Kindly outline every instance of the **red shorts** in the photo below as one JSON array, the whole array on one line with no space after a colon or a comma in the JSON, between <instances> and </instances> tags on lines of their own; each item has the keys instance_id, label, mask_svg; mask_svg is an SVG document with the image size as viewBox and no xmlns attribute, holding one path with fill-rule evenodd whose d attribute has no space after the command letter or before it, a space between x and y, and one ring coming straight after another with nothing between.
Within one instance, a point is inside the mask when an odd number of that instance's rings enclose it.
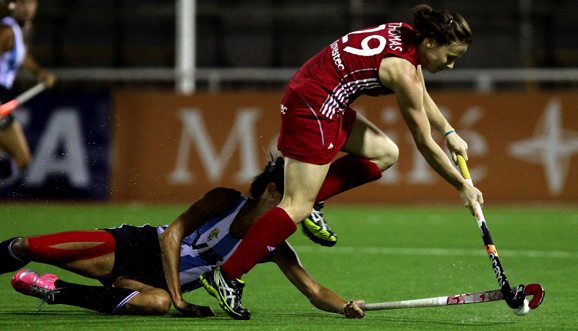
<instances>
[{"instance_id":1,"label":"red shorts","mask_svg":"<svg viewBox=\"0 0 578 331\"><path fill-rule=\"evenodd\" d=\"M325 99L319 100L313 99L306 102L293 90L287 86L282 101L281 108L281 128L278 143L278 148L284 156L303 162L321 165L330 163L346 142L350 134L356 119L356 112L348 107L345 114L339 113L334 115L331 120L318 112Z\"/></svg>"}]
</instances>

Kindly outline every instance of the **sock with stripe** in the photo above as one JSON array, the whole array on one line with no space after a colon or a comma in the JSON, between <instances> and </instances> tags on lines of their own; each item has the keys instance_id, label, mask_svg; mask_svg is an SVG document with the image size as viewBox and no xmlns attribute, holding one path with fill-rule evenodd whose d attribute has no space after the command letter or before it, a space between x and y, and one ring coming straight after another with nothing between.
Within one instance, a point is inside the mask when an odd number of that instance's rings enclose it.
<instances>
[{"instance_id":1,"label":"sock with stripe","mask_svg":"<svg viewBox=\"0 0 578 331\"><path fill-rule=\"evenodd\" d=\"M124 288L96 286L91 286L69 283L58 279L55 283L56 290L54 290L54 299L47 302L50 304L65 304L92 310L111 315L118 315L126 313L125 303L140 292Z\"/></svg>"},{"instance_id":2,"label":"sock with stripe","mask_svg":"<svg viewBox=\"0 0 578 331\"><path fill-rule=\"evenodd\" d=\"M352 154L348 154L340 158L331 164L328 173L318 194L316 202L324 201L338 194L353 188L381 178L382 176L382 171L376 164L367 159L358 157Z\"/></svg>"},{"instance_id":3,"label":"sock with stripe","mask_svg":"<svg viewBox=\"0 0 578 331\"><path fill-rule=\"evenodd\" d=\"M222 266L222 271L224 276L229 279L234 278L239 279L265 257L281 243L297 230L296 223L292 220L284 209L280 207L274 207L257 220L251 227L235 251L231 256Z\"/></svg>"}]
</instances>

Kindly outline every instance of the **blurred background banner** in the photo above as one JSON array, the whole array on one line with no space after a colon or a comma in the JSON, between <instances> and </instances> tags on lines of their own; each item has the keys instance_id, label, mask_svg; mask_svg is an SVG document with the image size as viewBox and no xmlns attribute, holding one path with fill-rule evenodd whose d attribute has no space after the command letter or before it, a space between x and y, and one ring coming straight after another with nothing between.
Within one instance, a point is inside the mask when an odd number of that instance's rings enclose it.
<instances>
[{"instance_id":1,"label":"blurred background banner","mask_svg":"<svg viewBox=\"0 0 578 331\"><path fill-rule=\"evenodd\" d=\"M15 111L16 115L23 127L28 140L33 157L30 167L17 178L0 183L0 197L4 199L15 198L52 199L56 198L71 199L85 198L96 199L106 199L109 194L108 183L110 153L109 128L111 109L111 98L109 93L51 93L39 95Z\"/></svg>"},{"instance_id":2,"label":"blurred background banner","mask_svg":"<svg viewBox=\"0 0 578 331\"><path fill-rule=\"evenodd\" d=\"M225 92L214 94L198 92L193 96L178 95L173 92L128 90L119 90L115 94L114 140L116 144L112 173L112 198L116 201L137 200L151 202L189 202L215 186L235 187L243 192L269 158L269 151L276 152L281 92ZM571 92L511 92L484 94L452 91L431 93L433 98L459 133L469 144L469 164L475 184L484 192L486 200L495 202L550 201L568 202L578 200L578 133L578 94ZM394 96L378 98L363 97L356 101L354 107L393 139L401 149L398 163L385 172L381 180L335 197L332 201L347 203L412 203L457 201L459 194L432 170L414 146L413 140L399 113ZM440 145L444 146L443 135L436 132L434 136Z\"/></svg>"},{"instance_id":3,"label":"blurred background banner","mask_svg":"<svg viewBox=\"0 0 578 331\"><path fill-rule=\"evenodd\" d=\"M275 149L279 126L279 104L284 86L302 64L336 39L352 31L391 22L412 23L411 8L421 2L377 0L337 0L315 1L293 0L124 0L102 1L76 0L39 0L29 53L58 78L57 84L16 111L30 141L34 164L18 178L0 183L0 198L29 197L36 199L81 198L119 201L186 202L216 185L233 186L243 191L269 158L268 152ZM578 38L578 0L485 1L482 7L479 2L450 0L423 2L435 8L456 10L468 21L474 36L473 43L452 69L434 75L424 72L427 88L461 136L470 144L470 164L474 179L488 201L515 201L578 202L577 145ZM416 203L459 202L456 191L435 174L415 148L395 103L395 97L361 98L352 105L383 130L400 146L400 161L378 182L339 196L332 200L347 203ZM21 92L34 84L36 78L21 69L13 87ZM443 135L434 133L438 143L443 145Z\"/></svg>"}]
</instances>

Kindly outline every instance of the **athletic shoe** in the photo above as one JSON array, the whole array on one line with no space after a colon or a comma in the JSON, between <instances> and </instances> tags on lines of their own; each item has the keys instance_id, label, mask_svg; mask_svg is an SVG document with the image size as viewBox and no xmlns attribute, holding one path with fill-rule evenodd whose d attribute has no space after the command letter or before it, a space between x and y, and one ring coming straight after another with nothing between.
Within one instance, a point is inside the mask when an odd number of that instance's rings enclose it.
<instances>
[{"instance_id":1,"label":"athletic shoe","mask_svg":"<svg viewBox=\"0 0 578 331\"><path fill-rule=\"evenodd\" d=\"M18 272L11 280L11 284L15 290L26 295L32 296L43 299L53 296L53 293L56 288L54 282L59 278L52 274L46 274L42 276L30 269L25 269Z\"/></svg>"},{"instance_id":2,"label":"athletic shoe","mask_svg":"<svg viewBox=\"0 0 578 331\"><path fill-rule=\"evenodd\" d=\"M228 279L224 278L220 267L218 267L200 276L200 281L209 294L217 298L220 305L231 317L241 320L250 320L250 311L244 308L241 303L243 288L245 285L243 281L239 279Z\"/></svg>"},{"instance_id":3,"label":"athletic shoe","mask_svg":"<svg viewBox=\"0 0 578 331\"><path fill-rule=\"evenodd\" d=\"M312 240L312 241L321 245L330 247L335 245L337 242L337 236L331 229L325 220L323 214L321 210L324 206L323 202L315 203L312 211L309 217L302 222L302 226L304 234Z\"/></svg>"}]
</instances>

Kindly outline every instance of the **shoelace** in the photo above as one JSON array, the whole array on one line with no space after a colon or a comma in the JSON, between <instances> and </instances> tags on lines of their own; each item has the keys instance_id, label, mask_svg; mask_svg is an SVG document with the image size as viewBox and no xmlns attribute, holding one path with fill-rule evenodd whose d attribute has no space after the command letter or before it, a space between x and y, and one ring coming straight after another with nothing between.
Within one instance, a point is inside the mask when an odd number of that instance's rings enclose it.
<instances>
[{"instance_id":1,"label":"shoelace","mask_svg":"<svg viewBox=\"0 0 578 331\"><path fill-rule=\"evenodd\" d=\"M241 303L242 295L238 289L233 286L230 286L221 273L219 276L220 280L220 286L219 286L223 293L226 300L230 302L230 306L234 308L236 307L234 306L240 307L242 309L243 308Z\"/></svg>"},{"instance_id":2,"label":"shoelace","mask_svg":"<svg viewBox=\"0 0 578 331\"><path fill-rule=\"evenodd\" d=\"M323 230L329 231L331 230L328 224L324 220L323 215L323 211L322 213L321 208L324 208L322 204L319 209L320 210L315 209L312 211L311 216L312 221L317 225Z\"/></svg>"},{"instance_id":3,"label":"shoelace","mask_svg":"<svg viewBox=\"0 0 578 331\"><path fill-rule=\"evenodd\" d=\"M35 313L35 314L39 312L44 307L46 303L55 301L54 295L60 293L60 288L53 289L55 290L50 290L45 288L33 285L31 285L29 291L30 289L30 292L37 295L41 295L42 297L37 305L38 310Z\"/></svg>"}]
</instances>

